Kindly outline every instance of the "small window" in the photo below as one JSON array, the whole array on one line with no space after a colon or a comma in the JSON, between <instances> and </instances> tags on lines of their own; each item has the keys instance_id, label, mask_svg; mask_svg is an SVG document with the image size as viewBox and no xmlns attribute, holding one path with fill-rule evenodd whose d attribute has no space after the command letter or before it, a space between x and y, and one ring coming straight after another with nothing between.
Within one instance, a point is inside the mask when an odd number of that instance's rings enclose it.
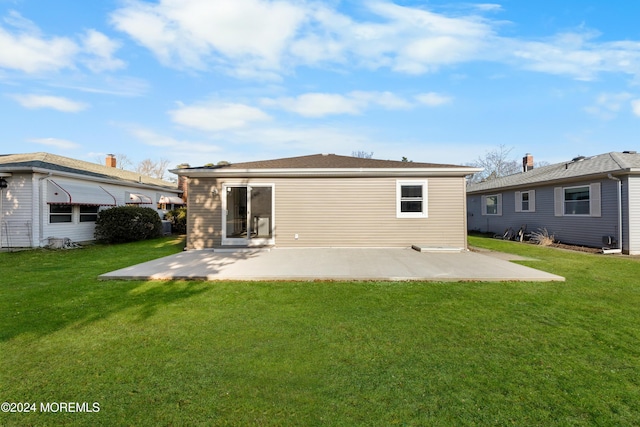
<instances>
[{"instance_id":1,"label":"small window","mask_svg":"<svg viewBox=\"0 0 640 427\"><path fill-rule=\"evenodd\" d=\"M494 195L490 195L484 196L483 211L483 215L502 215L502 194L496 194Z\"/></svg>"},{"instance_id":2,"label":"small window","mask_svg":"<svg viewBox=\"0 0 640 427\"><path fill-rule=\"evenodd\" d=\"M50 223L68 223L72 222L73 205L50 205Z\"/></svg>"},{"instance_id":3,"label":"small window","mask_svg":"<svg viewBox=\"0 0 640 427\"><path fill-rule=\"evenodd\" d=\"M531 190L527 191L522 192L518 191L515 192L515 212L535 212L535 190Z\"/></svg>"},{"instance_id":4,"label":"small window","mask_svg":"<svg viewBox=\"0 0 640 427\"><path fill-rule=\"evenodd\" d=\"M99 208L99 206L80 206L80 212L79 221L82 222L95 222L97 219Z\"/></svg>"},{"instance_id":5,"label":"small window","mask_svg":"<svg viewBox=\"0 0 640 427\"><path fill-rule=\"evenodd\" d=\"M584 186L582 187L576 187L564 188L564 215L590 215L590 186Z\"/></svg>"},{"instance_id":6,"label":"small window","mask_svg":"<svg viewBox=\"0 0 640 427\"><path fill-rule=\"evenodd\" d=\"M427 181L397 181L397 218L410 218L427 217Z\"/></svg>"}]
</instances>

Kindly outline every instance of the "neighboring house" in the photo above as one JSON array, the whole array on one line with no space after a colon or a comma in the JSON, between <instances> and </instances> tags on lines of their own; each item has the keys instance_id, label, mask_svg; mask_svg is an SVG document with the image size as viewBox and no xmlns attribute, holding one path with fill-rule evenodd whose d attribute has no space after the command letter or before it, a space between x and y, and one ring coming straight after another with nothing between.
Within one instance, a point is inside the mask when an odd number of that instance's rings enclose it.
<instances>
[{"instance_id":1,"label":"neighboring house","mask_svg":"<svg viewBox=\"0 0 640 427\"><path fill-rule=\"evenodd\" d=\"M465 177L480 170L461 166L366 159L328 154L307 156L206 167L189 167L171 171L187 179L188 196L187 249L213 248L228 245L250 246L255 245L275 245L283 247L408 247L415 244L435 248L466 248Z\"/></svg>"},{"instance_id":2,"label":"neighboring house","mask_svg":"<svg viewBox=\"0 0 640 427\"><path fill-rule=\"evenodd\" d=\"M161 203L181 203L177 184L116 168L116 159L111 155L106 158L106 166L46 153L0 155L0 178L7 187L0 189L0 248L47 246L50 238L69 239L75 242L89 241L94 239L95 222L99 211L108 207L132 204L155 209L162 216Z\"/></svg>"},{"instance_id":3,"label":"neighboring house","mask_svg":"<svg viewBox=\"0 0 640 427\"><path fill-rule=\"evenodd\" d=\"M523 160L523 172L475 184L469 184L467 190L468 226L469 230L501 234L510 227L517 231L525 224L528 232L544 228L558 240L565 243L596 247L616 248L630 254L640 254L640 155L633 151L607 153L589 157L580 156L569 161L533 169L533 158L528 154Z\"/></svg>"}]
</instances>

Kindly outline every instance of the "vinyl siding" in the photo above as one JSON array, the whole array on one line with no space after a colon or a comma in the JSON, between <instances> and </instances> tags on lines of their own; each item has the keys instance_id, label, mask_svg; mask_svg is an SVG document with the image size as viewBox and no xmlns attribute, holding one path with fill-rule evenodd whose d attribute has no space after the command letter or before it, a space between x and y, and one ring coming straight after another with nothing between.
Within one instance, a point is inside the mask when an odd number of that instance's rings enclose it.
<instances>
[{"instance_id":1,"label":"vinyl siding","mask_svg":"<svg viewBox=\"0 0 640 427\"><path fill-rule=\"evenodd\" d=\"M516 190L501 191L502 197L502 215L496 216L482 215L482 194L475 194L467 196L468 212L468 230L501 234L509 227L517 231L521 226L526 225L527 232L536 231L545 227L560 242L596 247L602 247L602 237L607 235L618 236L617 183L612 180L594 180L592 181L580 181L569 184L522 188L516 191L535 190L535 212L516 212L515 205ZM593 184L600 184L600 216L558 216L555 203L557 187L588 186ZM597 206L592 206L592 213L598 214ZM498 194L495 190L485 194Z\"/></svg>"},{"instance_id":2,"label":"vinyl siding","mask_svg":"<svg viewBox=\"0 0 640 427\"><path fill-rule=\"evenodd\" d=\"M248 180L242 184L261 183L274 184L275 206L275 245L283 247L405 247L414 244L448 247L466 247L466 236L464 210L464 178L427 178L428 218L396 218L396 178L289 178ZM212 187L216 187L221 194L222 184L238 184L239 180L215 180L211 178L192 178L189 182L188 249L196 249L218 246L221 242L221 225L222 217L219 196L212 196ZM422 177L402 177L403 181L426 180Z\"/></svg>"},{"instance_id":3,"label":"vinyl siding","mask_svg":"<svg viewBox=\"0 0 640 427\"><path fill-rule=\"evenodd\" d=\"M221 245L222 236L221 232L222 218L220 196L222 193L222 186L216 179L198 178L191 178L187 180L188 189L187 210L187 249L199 249L216 247ZM215 187L220 195L214 196L212 191Z\"/></svg>"},{"instance_id":4,"label":"vinyl siding","mask_svg":"<svg viewBox=\"0 0 640 427\"><path fill-rule=\"evenodd\" d=\"M629 176L628 178L626 190L623 185L623 192L625 196L623 199L623 206L628 206L628 210L625 210L626 217L623 223L623 228L625 236L625 251L633 255L640 254L640 177Z\"/></svg>"},{"instance_id":5,"label":"vinyl siding","mask_svg":"<svg viewBox=\"0 0 640 427\"><path fill-rule=\"evenodd\" d=\"M62 238L68 238L76 242L94 241L95 222L79 222L79 206L73 205L73 218L72 222L66 223L50 223L49 208L49 204L47 204L47 185L41 185L42 197L41 206L43 217L43 240L41 244L46 245L49 237ZM119 206L125 205L128 201L125 197L127 192L146 195L151 198L154 202L153 204L142 204L141 207L148 207L153 209L160 214L156 203L159 198L159 194L156 189L143 189L127 186L122 186L105 183L72 179L68 178L55 178L55 182L59 184L64 188L64 183L72 183L87 184L99 186L114 196L116 205ZM110 206L102 206L101 210L108 209ZM167 191L166 194L175 194Z\"/></svg>"},{"instance_id":6,"label":"vinyl siding","mask_svg":"<svg viewBox=\"0 0 640 427\"><path fill-rule=\"evenodd\" d=\"M33 238L33 193L30 174L15 174L7 179L8 187L2 191L2 211L0 215L0 247L6 248L13 247L31 247Z\"/></svg>"}]
</instances>

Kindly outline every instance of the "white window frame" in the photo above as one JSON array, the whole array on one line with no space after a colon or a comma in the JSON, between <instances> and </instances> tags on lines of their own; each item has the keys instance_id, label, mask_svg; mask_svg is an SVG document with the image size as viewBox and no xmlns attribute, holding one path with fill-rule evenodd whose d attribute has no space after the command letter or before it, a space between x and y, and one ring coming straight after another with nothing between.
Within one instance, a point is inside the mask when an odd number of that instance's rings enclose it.
<instances>
[{"instance_id":1,"label":"white window frame","mask_svg":"<svg viewBox=\"0 0 640 427\"><path fill-rule=\"evenodd\" d=\"M396 180L396 218L428 218L428 180ZM422 196L419 198L402 198L402 186L422 186ZM420 201L422 208L420 212L402 212L402 201Z\"/></svg>"},{"instance_id":2,"label":"white window frame","mask_svg":"<svg viewBox=\"0 0 640 427\"><path fill-rule=\"evenodd\" d=\"M489 216L502 216L502 193L497 193L495 194L491 194L482 196L482 205L481 207L482 211L482 215ZM487 204L487 199L492 197L496 197L496 213L488 213L487 210L488 205Z\"/></svg>"},{"instance_id":3,"label":"white window frame","mask_svg":"<svg viewBox=\"0 0 640 427\"><path fill-rule=\"evenodd\" d=\"M557 187L554 189L555 211L555 216L584 217L601 217L601 183L592 183L590 184L586 184L563 187ZM574 214L566 212L566 190L574 189L577 188L587 188L589 192L589 212L585 214Z\"/></svg>"},{"instance_id":4,"label":"white window frame","mask_svg":"<svg viewBox=\"0 0 640 427\"><path fill-rule=\"evenodd\" d=\"M84 205L79 205L78 208L78 222L81 223L95 223L99 214L101 207L100 206ZM86 208L92 207L90 208L97 208L95 213L91 212L82 212L84 206ZM87 220L83 220L83 217L88 218L86 217L90 217L94 219Z\"/></svg>"},{"instance_id":5,"label":"white window frame","mask_svg":"<svg viewBox=\"0 0 640 427\"><path fill-rule=\"evenodd\" d=\"M515 191L515 212L535 212L535 190L530 190L526 191ZM523 200L525 193L528 198L528 209L523 209L523 204L524 200Z\"/></svg>"},{"instance_id":6,"label":"white window frame","mask_svg":"<svg viewBox=\"0 0 640 427\"><path fill-rule=\"evenodd\" d=\"M49 218L49 224L71 224L75 223L75 210L73 205L50 203L52 204L48 204ZM72 210L69 212L61 213L55 212L51 212L51 208L54 206L69 206ZM71 221L52 221L52 217L60 218L65 217L69 217Z\"/></svg>"}]
</instances>

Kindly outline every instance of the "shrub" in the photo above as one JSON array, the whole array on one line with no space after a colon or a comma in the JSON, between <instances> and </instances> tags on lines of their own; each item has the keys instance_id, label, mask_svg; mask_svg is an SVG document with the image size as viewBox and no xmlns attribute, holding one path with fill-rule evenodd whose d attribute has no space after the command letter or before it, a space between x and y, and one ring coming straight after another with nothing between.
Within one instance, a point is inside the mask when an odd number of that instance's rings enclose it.
<instances>
[{"instance_id":1,"label":"shrub","mask_svg":"<svg viewBox=\"0 0 640 427\"><path fill-rule=\"evenodd\" d=\"M555 239L554 235L550 235L546 228L542 228L537 231L532 232L530 238L530 242L540 245L544 246L548 246L554 243Z\"/></svg>"},{"instance_id":2,"label":"shrub","mask_svg":"<svg viewBox=\"0 0 640 427\"><path fill-rule=\"evenodd\" d=\"M97 240L112 243L121 243L142 240L159 237L162 235L162 224L158 214L153 208L130 206L119 206L99 212L94 235Z\"/></svg>"},{"instance_id":3,"label":"shrub","mask_svg":"<svg viewBox=\"0 0 640 427\"><path fill-rule=\"evenodd\" d=\"M171 222L172 226L172 232L180 234L186 234L187 222L187 207L180 207L170 211L166 214L165 218Z\"/></svg>"}]
</instances>

